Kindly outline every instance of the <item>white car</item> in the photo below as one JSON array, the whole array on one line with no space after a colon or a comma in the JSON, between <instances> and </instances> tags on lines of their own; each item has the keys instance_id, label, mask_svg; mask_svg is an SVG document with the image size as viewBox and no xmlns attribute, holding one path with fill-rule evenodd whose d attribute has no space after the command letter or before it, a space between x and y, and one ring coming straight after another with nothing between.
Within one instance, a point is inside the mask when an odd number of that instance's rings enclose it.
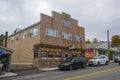
<instances>
[{"instance_id":1,"label":"white car","mask_svg":"<svg viewBox=\"0 0 120 80\"><path fill-rule=\"evenodd\" d=\"M89 66L94 65L98 66L101 65L108 65L109 64L109 60L107 56L105 55L101 55L97 57L95 57L93 58L88 60L88 64Z\"/></svg>"}]
</instances>

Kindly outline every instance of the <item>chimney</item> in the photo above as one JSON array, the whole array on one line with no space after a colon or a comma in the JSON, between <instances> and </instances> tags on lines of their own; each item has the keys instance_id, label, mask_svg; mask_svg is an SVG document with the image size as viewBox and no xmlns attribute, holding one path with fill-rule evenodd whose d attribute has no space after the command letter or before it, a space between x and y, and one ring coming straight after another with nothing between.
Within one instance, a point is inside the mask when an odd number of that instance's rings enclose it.
<instances>
[{"instance_id":1,"label":"chimney","mask_svg":"<svg viewBox=\"0 0 120 80\"><path fill-rule=\"evenodd\" d=\"M7 47L7 44L8 32L5 32L5 45L3 46Z\"/></svg>"}]
</instances>

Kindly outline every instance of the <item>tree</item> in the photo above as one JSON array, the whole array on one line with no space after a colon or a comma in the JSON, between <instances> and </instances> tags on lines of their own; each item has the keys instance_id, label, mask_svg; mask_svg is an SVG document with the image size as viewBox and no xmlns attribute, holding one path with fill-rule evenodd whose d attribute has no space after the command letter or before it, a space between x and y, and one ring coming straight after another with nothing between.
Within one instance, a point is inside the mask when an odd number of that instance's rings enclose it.
<instances>
[{"instance_id":1,"label":"tree","mask_svg":"<svg viewBox=\"0 0 120 80\"><path fill-rule=\"evenodd\" d=\"M116 47L120 46L120 36L119 35L115 35L113 36L112 37L112 46Z\"/></svg>"},{"instance_id":2,"label":"tree","mask_svg":"<svg viewBox=\"0 0 120 80\"><path fill-rule=\"evenodd\" d=\"M98 39L96 38L94 38L93 41L93 43L98 43Z\"/></svg>"},{"instance_id":3,"label":"tree","mask_svg":"<svg viewBox=\"0 0 120 80\"><path fill-rule=\"evenodd\" d=\"M4 44L3 43L4 35L2 33L0 36L0 45Z\"/></svg>"},{"instance_id":4,"label":"tree","mask_svg":"<svg viewBox=\"0 0 120 80\"><path fill-rule=\"evenodd\" d=\"M91 41L88 39L88 40L84 42L87 44L91 44Z\"/></svg>"}]
</instances>

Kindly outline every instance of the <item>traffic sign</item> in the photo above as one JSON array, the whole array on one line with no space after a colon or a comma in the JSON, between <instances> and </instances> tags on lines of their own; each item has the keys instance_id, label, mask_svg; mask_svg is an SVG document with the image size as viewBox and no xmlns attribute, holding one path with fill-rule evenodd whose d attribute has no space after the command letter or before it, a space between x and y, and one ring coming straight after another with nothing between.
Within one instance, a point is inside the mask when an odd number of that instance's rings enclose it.
<instances>
[{"instance_id":1,"label":"traffic sign","mask_svg":"<svg viewBox=\"0 0 120 80\"><path fill-rule=\"evenodd\" d=\"M4 54L3 53L2 49L1 51L0 49L0 55Z\"/></svg>"}]
</instances>

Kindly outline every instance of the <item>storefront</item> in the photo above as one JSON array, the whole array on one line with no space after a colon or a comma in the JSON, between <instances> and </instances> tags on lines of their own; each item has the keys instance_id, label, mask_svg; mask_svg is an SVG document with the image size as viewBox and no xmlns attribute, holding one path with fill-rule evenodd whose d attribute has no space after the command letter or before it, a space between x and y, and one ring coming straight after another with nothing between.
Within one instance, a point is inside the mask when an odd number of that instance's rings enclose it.
<instances>
[{"instance_id":1,"label":"storefront","mask_svg":"<svg viewBox=\"0 0 120 80\"><path fill-rule=\"evenodd\" d=\"M36 45L38 46L35 45L33 50L34 56L34 65L37 67L53 67L57 66L60 62L60 60L65 58L67 56L68 57L77 56L81 56L81 50L79 49L68 49L67 47L63 47L51 45L47 45L43 44L45 45L38 45L40 46Z\"/></svg>"},{"instance_id":2,"label":"storefront","mask_svg":"<svg viewBox=\"0 0 120 80\"><path fill-rule=\"evenodd\" d=\"M0 60L4 65L4 71L10 71L11 58L11 57L13 50L10 49L5 47L0 46Z\"/></svg>"}]
</instances>

